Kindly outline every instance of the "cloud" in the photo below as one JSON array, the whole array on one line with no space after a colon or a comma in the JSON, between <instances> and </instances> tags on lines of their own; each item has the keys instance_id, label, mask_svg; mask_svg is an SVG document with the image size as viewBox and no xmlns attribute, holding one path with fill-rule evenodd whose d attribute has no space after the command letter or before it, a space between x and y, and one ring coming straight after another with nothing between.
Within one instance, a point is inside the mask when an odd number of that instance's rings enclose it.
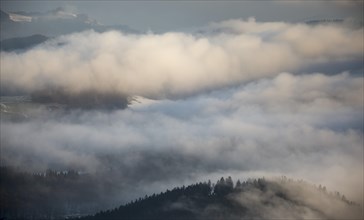
<instances>
[{"instance_id":1,"label":"cloud","mask_svg":"<svg viewBox=\"0 0 364 220\"><path fill-rule=\"evenodd\" d=\"M280 179L282 180L272 180L264 181L265 188L262 190L257 187L253 187L238 194L231 196L231 199L238 202L242 207L246 207L247 212L246 217L250 218L275 219L356 219L360 219L362 216L361 208L356 206L351 206L335 195L330 194L325 190L320 189L320 190L305 182Z\"/></svg>"},{"instance_id":2,"label":"cloud","mask_svg":"<svg viewBox=\"0 0 364 220\"><path fill-rule=\"evenodd\" d=\"M345 193L351 199L361 202L363 191L363 64L363 28L355 29L340 25L327 24L314 26L279 22L260 23L251 18L247 21L235 20L213 23L198 33L176 33L131 35L115 31L100 33L89 31L58 37L27 51L15 53L1 52L1 91L22 90L36 98L45 98L59 104L78 104L88 106L96 100L110 100L103 104L107 106L119 99L124 104L127 97L143 96L141 104L136 103L123 110L115 109L111 111L64 108L60 105L38 104L33 102L1 103L1 160L4 165L18 166L31 171L42 171L48 168L61 170L75 169L102 176L108 181L118 183L115 198L119 203L122 198L126 202L132 199L179 185L233 174L237 177L278 175L282 174L322 184ZM323 72L307 71L319 67Z\"/></svg>"},{"instance_id":3,"label":"cloud","mask_svg":"<svg viewBox=\"0 0 364 220\"><path fill-rule=\"evenodd\" d=\"M92 91L102 94L106 93L128 95L138 95L158 99L169 98L174 99L188 96L266 77L273 77L283 71L299 72L305 67L323 64L344 63L350 61L361 62L363 44L362 40L363 34L362 29L353 29L335 25L313 26L302 24L291 24L280 22L262 23L256 22L253 18L246 21L240 20L232 20L211 24L205 34L195 34L177 33L128 35L115 31L100 33L90 31L63 36L23 53L1 53L1 71L2 77L1 86L5 88L17 88L30 92L57 89L71 95Z\"/></svg>"},{"instance_id":4,"label":"cloud","mask_svg":"<svg viewBox=\"0 0 364 220\"><path fill-rule=\"evenodd\" d=\"M267 175L284 174L326 184L330 188L340 190L358 201L362 186L363 139L362 114L363 104L362 100L363 78L346 73L331 76L320 74L313 74L297 76L289 73L282 73L273 78L264 79L239 86L196 96L177 101L169 100L162 100L144 104L135 104L125 110L106 112L93 110L89 111L76 110L51 112L41 107L30 118L15 122L3 118L1 126L2 163L18 166L26 164L29 170L43 170L49 167L60 169L74 168L92 173L99 172L113 172L113 178L119 178L144 192L152 193L157 188L163 190L161 186L174 186L185 181L193 182L197 179L232 172L239 176L247 172L254 173L263 172ZM155 188L142 188L145 183L152 184Z\"/></svg>"}]
</instances>

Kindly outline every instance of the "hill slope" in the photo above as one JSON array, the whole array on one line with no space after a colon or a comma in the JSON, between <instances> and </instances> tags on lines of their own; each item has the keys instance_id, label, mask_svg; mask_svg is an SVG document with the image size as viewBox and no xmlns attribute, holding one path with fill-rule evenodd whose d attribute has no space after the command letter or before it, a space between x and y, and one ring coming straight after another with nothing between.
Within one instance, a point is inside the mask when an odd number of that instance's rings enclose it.
<instances>
[{"instance_id":1,"label":"hill slope","mask_svg":"<svg viewBox=\"0 0 364 220\"><path fill-rule=\"evenodd\" d=\"M110 30L118 30L124 33L138 33L138 31L133 29L126 25L104 25L91 18L86 14L74 14L62 8L58 8L44 13L8 12L0 11L1 19L1 33L0 38L1 40L15 38L25 37L38 34L41 35L54 37L92 29L98 32L104 32Z\"/></svg>"},{"instance_id":2,"label":"hill slope","mask_svg":"<svg viewBox=\"0 0 364 220\"><path fill-rule=\"evenodd\" d=\"M49 170L44 173L33 174L20 172L16 169L9 167L0 167L0 199L1 203L0 210L0 218L11 220L20 219L62 219L105 220L122 219L155 220L173 219L180 220L202 220L219 219L223 220L254 219L362 219L362 210L360 206L347 200L342 194L329 192L322 186L317 187L302 181L294 181L284 177L277 179L254 179L234 184L231 178L222 178L214 185L210 181L172 189L162 193L144 197L114 209L93 214L99 210L115 207L118 203L113 196L119 194L116 185L122 184L122 180L110 182L110 175L81 173L71 170L62 172Z\"/></svg>"},{"instance_id":3,"label":"hill slope","mask_svg":"<svg viewBox=\"0 0 364 220\"><path fill-rule=\"evenodd\" d=\"M338 193L331 193L327 192L325 187L316 187L305 182L301 181L295 181L285 178L273 180L267 180L263 179L251 180L241 183L238 181L235 187L230 177L226 179L222 178L214 185L210 183L200 183L186 187L176 188L171 191L167 191L158 195L154 195L140 199L118 208L83 218L85 220L131 219L146 220L181 219L185 220L216 219L226 220L235 219L341 219L362 219L362 210L359 206L349 201Z\"/></svg>"},{"instance_id":4,"label":"hill slope","mask_svg":"<svg viewBox=\"0 0 364 220\"><path fill-rule=\"evenodd\" d=\"M7 39L0 41L1 50L3 51L7 51L22 50L28 49L32 47L42 43L49 39L48 37L41 35L37 35L39 34L30 36L26 37L22 37L14 38Z\"/></svg>"}]
</instances>

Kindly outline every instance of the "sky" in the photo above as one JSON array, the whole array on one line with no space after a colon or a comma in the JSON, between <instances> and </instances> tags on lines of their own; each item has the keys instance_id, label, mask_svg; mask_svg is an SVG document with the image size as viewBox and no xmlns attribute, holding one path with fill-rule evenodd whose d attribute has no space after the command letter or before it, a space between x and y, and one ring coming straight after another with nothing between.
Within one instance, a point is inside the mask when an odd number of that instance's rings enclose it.
<instances>
[{"instance_id":1,"label":"sky","mask_svg":"<svg viewBox=\"0 0 364 220\"><path fill-rule=\"evenodd\" d=\"M50 96L51 102L42 104L31 102L1 101L1 163L31 171L75 169L92 174L105 173L105 177L124 184L118 195L123 202L179 185L210 179L214 181L223 176L231 175L235 179L242 178L283 175L327 186L331 190L338 190L362 205L363 185L363 68L363 25L353 25L352 20L363 22L362 1L297 1L194 2L190 1L160 2L109 2L105 3L80 1L72 2L29 2L1 1L1 9L7 11L46 12L62 5L67 12L84 13L105 24L124 24L142 31L136 34L117 30L100 31L86 30L60 35L29 49L1 53L1 89L21 91L31 97L35 94ZM97 106L103 100L128 99L130 104L126 109L74 108L56 102L60 99L82 101L89 94ZM344 18L343 23L306 24L306 20ZM43 25L58 19L57 15L42 18Z\"/></svg>"},{"instance_id":2,"label":"sky","mask_svg":"<svg viewBox=\"0 0 364 220\"><path fill-rule=\"evenodd\" d=\"M5 1L1 0L1 8L6 11L45 12L59 7L63 7L67 10L74 12L87 14L102 23L109 25L120 24L124 24L141 31L150 30L160 32L179 30L187 30L205 25L210 22L216 22L230 19L255 17L259 21L271 21L304 22L309 20L322 19L345 18L350 17L362 21L363 17L362 11L363 5L361 0L323 1L309 1L305 0L299 1L104 1L100 2L96 1Z\"/></svg>"}]
</instances>

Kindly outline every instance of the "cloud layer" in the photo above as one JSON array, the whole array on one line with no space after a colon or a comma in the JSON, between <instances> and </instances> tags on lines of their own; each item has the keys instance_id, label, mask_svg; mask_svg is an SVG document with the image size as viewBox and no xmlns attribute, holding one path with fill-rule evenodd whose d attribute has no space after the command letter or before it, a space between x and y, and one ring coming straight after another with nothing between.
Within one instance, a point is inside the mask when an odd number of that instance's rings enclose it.
<instances>
[{"instance_id":1,"label":"cloud layer","mask_svg":"<svg viewBox=\"0 0 364 220\"><path fill-rule=\"evenodd\" d=\"M157 192L184 182L191 183L204 178L217 178L222 175L232 174L237 177L283 174L323 184L343 192L356 201L361 202L363 191L363 82L362 70L363 48L363 28L356 29L330 24L313 26L278 22L270 23L260 23L252 19L247 21L233 20L212 24L197 34L177 33L129 35L114 31L103 33L85 32L59 37L30 50L17 53L1 53L1 90L22 90L28 93L60 91L61 96L81 97L90 93L103 98L110 93L117 100L117 95L133 97L137 95L158 100L138 98L142 103L136 103L124 110L109 111L53 108L47 105L23 104L13 107L27 118L13 120L10 113L2 113L1 130L1 159L3 164L24 167L29 170L60 169L75 169L93 173L108 173L108 178L122 182L120 192L123 196L115 195L127 201L147 193ZM328 70L321 73L304 71L317 68ZM11 106L5 103L1 107L9 111Z\"/></svg>"},{"instance_id":2,"label":"cloud layer","mask_svg":"<svg viewBox=\"0 0 364 220\"><path fill-rule=\"evenodd\" d=\"M115 31L103 33L98 33L91 31L60 37L29 51L22 53L1 53L1 69L2 77L1 86L7 88L17 88L30 92L52 89L59 89L71 94L93 91L101 93L119 93L125 95L138 95L155 98L179 98L222 87L229 86L262 78L276 76L279 72L290 71L298 72L306 67L322 64L344 63L350 61L361 62L363 44L362 37L363 29L351 29L344 26L328 25L311 26L303 24L291 24L279 22L265 23L258 23L253 18L247 21L237 20L231 20L219 23L213 23L200 34L175 33L134 35L128 35Z\"/></svg>"},{"instance_id":3,"label":"cloud layer","mask_svg":"<svg viewBox=\"0 0 364 220\"><path fill-rule=\"evenodd\" d=\"M253 186L237 195L231 196L242 207L247 207L248 212L245 217L255 219L255 218L264 219L359 219L363 216L360 207L350 206L340 198L340 195L334 195L330 194L324 189L319 190L312 186L304 182L295 182L291 180L269 180L264 191ZM234 219L242 219L240 218L231 218Z\"/></svg>"},{"instance_id":4,"label":"cloud layer","mask_svg":"<svg viewBox=\"0 0 364 220\"><path fill-rule=\"evenodd\" d=\"M126 182L161 182L193 180L202 177L232 172L238 176L248 172L263 172L263 175L286 174L326 184L330 187L340 189L353 197L362 187L363 138L362 115L363 104L362 100L363 78L354 76L347 73L331 76L316 74L297 76L287 73L283 73L271 79L264 79L235 88L227 89L178 101L161 101L134 103L129 109L109 112L74 110L70 112L51 112L40 107L32 118L15 123L4 119L1 125L2 159L3 163L18 166L27 165L28 169L43 170L49 167L60 169L75 168L89 172L106 172L113 170Z\"/></svg>"}]
</instances>

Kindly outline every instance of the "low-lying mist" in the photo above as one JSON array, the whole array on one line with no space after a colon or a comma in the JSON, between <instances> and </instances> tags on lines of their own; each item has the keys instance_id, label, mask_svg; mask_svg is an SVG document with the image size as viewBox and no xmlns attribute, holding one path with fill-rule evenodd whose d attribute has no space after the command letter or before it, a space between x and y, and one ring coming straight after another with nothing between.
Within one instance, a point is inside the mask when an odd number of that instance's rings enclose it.
<instances>
[{"instance_id":1,"label":"low-lying mist","mask_svg":"<svg viewBox=\"0 0 364 220\"><path fill-rule=\"evenodd\" d=\"M324 184L338 190L359 201L362 190L362 152L363 133L362 120L362 77L352 76L348 73L331 76L316 74L297 76L287 73L283 73L274 78L262 80L238 87L230 88L177 101L166 100L162 101L149 100L139 97L125 110L106 111L77 109L65 111L61 109L51 110L43 105L22 108L23 114L32 116L16 121L3 117L1 127L2 164L21 167L30 171L43 171L49 168L60 170L74 169L89 173L109 173L117 183L130 184L136 189L127 191L149 192L159 191L180 181L190 183L205 177L214 179L225 173L247 177L245 173L250 173L251 177L257 174L266 176L284 174Z\"/></svg>"},{"instance_id":2,"label":"low-lying mist","mask_svg":"<svg viewBox=\"0 0 364 220\"><path fill-rule=\"evenodd\" d=\"M362 205L363 191L363 29L334 24L314 25L273 22L260 23L251 18L247 21L233 20L211 24L198 33L126 34L116 31L100 33L89 31L54 38L29 50L20 52L1 52L1 95L18 93L27 95L27 101L1 103L1 165L16 167L27 172L43 172L48 169L61 171L72 170L99 178L100 189L108 189L110 204L117 204L180 185L208 179L215 180L220 177L229 175L238 178L284 175L313 182L344 193L350 199ZM319 67L322 74L315 70L306 72Z\"/></svg>"}]
</instances>

